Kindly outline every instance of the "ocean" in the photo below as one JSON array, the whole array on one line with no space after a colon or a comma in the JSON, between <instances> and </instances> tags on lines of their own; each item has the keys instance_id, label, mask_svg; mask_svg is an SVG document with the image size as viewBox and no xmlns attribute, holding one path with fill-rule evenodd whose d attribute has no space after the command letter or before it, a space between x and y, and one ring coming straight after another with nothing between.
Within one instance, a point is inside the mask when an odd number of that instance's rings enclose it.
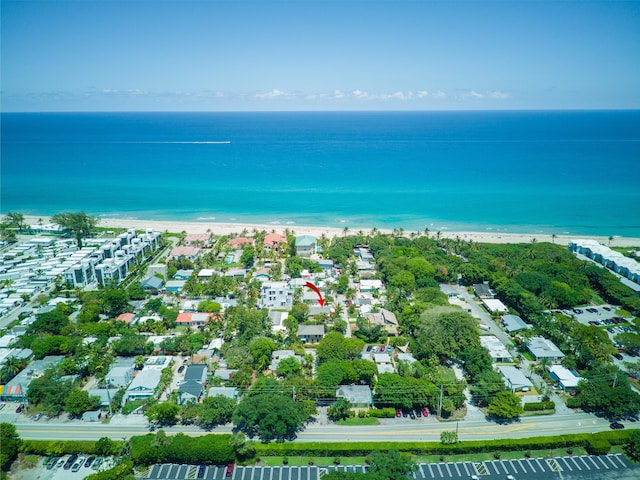
<instances>
[{"instance_id":1,"label":"ocean","mask_svg":"<svg viewBox=\"0 0 640 480\"><path fill-rule=\"evenodd\" d=\"M488 111L480 112L289 112L251 113L1 113L1 212L16 211L31 215L47 215L67 211L83 211L99 217L321 226L357 229L402 228L406 231L483 231L640 237L640 111Z\"/></svg>"}]
</instances>

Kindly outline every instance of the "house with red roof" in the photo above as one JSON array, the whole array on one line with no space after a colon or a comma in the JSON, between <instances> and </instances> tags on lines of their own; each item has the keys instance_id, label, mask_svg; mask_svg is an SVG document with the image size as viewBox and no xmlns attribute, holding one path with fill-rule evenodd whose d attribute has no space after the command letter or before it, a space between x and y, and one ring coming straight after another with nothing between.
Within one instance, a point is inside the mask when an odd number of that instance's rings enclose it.
<instances>
[{"instance_id":1,"label":"house with red roof","mask_svg":"<svg viewBox=\"0 0 640 480\"><path fill-rule=\"evenodd\" d=\"M237 247L242 247L246 245L253 246L254 242L254 240L249 238L243 237L236 237L238 238L233 238L228 240L227 242L230 246Z\"/></svg>"},{"instance_id":2,"label":"house with red roof","mask_svg":"<svg viewBox=\"0 0 640 480\"><path fill-rule=\"evenodd\" d=\"M130 313L126 312L128 313L123 313L118 316L116 320L121 321L128 324L135 318L135 314L134 313Z\"/></svg>"},{"instance_id":3,"label":"house with red roof","mask_svg":"<svg viewBox=\"0 0 640 480\"><path fill-rule=\"evenodd\" d=\"M265 236L264 241L264 247L268 249L279 249L280 245L286 242L286 237L280 234L270 233Z\"/></svg>"},{"instance_id":4,"label":"house with red roof","mask_svg":"<svg viewBox=\"0 0 640 480\"><path fill-rule=\"evenodd\" d=\"M202 326L207 324L214 316L212 313L200 312L183 312L178 315L176 322L177 325L188 326Z\"/></svg>"}]
</instances>

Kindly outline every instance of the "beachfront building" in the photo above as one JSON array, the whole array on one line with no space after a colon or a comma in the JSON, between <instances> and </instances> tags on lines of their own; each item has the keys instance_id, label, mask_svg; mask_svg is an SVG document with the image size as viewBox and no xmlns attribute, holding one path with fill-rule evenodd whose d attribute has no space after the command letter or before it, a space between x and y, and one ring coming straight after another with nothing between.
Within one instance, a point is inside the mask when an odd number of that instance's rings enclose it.
<instances>
[{"instance_id":1,"label":"beachfront building","mask_svg":"<svg viewBox=\"0 0 640 480\"><path fill-rule=\"evenodd\" d=\"M278 251L285 242L286 244L286 237L280 234L274 233L270 233L265 236L263 241L265 250L274 250Z\"/></svg>"},{"instance_id":2,"label":"beachfront building","mask_svg":"<svg viewBox=\"0 0 640 480\"><path fill-rule=\"evenodd\" d=\"M201 251L200 247L192 245L186 246L177 246L172 249L169 256L169 260L177 258L183 257L189 260L194 260L197 258Z\"/></svg>"},{"instance_id":3,"label":"beachfront building","mask_svg":"<svg viewBox=\"0 0 640 480\"><path fill-rule=\"evenodd\" d=\"M211 247L211 233L191 233L187 234L183 240L184 245L190 246L192 245L196 246Z\"/></svg>"},{"instance_id":4,"label":"beachfront building","mask_svg":"<svg viewBox=\"0 0 640 480\"><path fill-rule=\"evenodd\" d=\"M640 265L637 261L598 243L596 240L586 239L572 240L568 245L569 250L587 257L602 265L618 274L636 284L640 284Z\"/></svg>"},{"instance_id":5,"label":"beachfront building","mask_svg":"<svg viewBox=\"0 0 640 480\"><path fill-rule=\"evenodd\" d=\"M296 255L300 257L309 257L317 252L317 241L316 237L308 235L297 236L295 241L296 251Z\"/></svg>"}]
</instances>

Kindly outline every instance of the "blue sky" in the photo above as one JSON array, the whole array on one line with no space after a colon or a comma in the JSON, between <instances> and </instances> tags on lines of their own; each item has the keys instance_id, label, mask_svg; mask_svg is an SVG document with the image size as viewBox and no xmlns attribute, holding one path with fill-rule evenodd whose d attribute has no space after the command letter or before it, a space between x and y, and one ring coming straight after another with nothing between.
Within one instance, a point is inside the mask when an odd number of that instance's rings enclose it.
<instances>
[{"instance_id":1,"label":"blue sky","mask_svg":"<svg viewBox=\"0 0 640 480\"><path fill-rule=\"evenodd\" d=\"M289 1L103 0L1 1L1 107L3 111L113 111L338 110L549 109L640 109L640 1L474 1L470 2L294 0Z\"/></svg>"}]
</instances>

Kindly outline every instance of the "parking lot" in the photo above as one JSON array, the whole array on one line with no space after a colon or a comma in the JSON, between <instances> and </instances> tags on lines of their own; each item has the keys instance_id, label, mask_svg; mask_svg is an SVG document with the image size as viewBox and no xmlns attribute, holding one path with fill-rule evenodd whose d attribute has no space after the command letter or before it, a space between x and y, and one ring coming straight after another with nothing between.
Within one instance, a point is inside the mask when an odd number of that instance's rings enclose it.
<instances>
[{"instance_id":1,"label":"parking lot","mask_svg":"<svg viewBox=\"0 0 640 480\"><path fill-rule=\"evenodd\" d=\"M633 467L623 455L618 454L599 456L570 456L550 458L529 458L513 460L499 460L479 462L458 462L424 463L419 464L414 477L418 480L429 479L466 480L475 475L482 480L504 480L510 474L516 479L538 480L543 479L608 479L637 478L640 469ZM205 468L202 476L198 478L198 467L191 465L153 465L146 474L137 478L152 480L181 480L201 478L209 480L221 480L227 478L238 480L319 480L324 474L334 470L350 472L366 472L366 466L332 466L328 467L306 466L261 467L257 466L246 467L236 466L230 476L226 476L227 466L209 466Z\"/></svg>"}]
</instances>

